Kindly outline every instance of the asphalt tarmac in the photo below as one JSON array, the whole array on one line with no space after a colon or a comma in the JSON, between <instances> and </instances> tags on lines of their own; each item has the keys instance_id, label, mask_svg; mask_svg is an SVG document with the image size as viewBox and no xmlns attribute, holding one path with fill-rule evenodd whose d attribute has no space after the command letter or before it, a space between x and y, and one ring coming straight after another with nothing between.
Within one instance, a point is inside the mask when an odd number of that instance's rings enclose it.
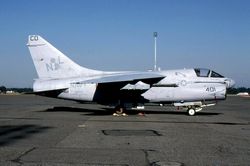
<instances>
[{"instance_id":1,"label":"asphalt tarmac","mask_svg":"<svg viewBox=\"0 0 250 166\"><path fill-rule=\"evenodd\" d=\"M31 166L35 165L46 166L91 165L101 165L123 166L130 165L141 166L150 165L168 165L177 166L212 165L216 166L227 165L250 165L250 98L230 97L213 107L206 108L195 116L187 116L186 112L170 107L158 107L152 106L146 107L145 116L140 116L135 112L129 112L128 116L121 116L117 117L112 115L112 111L109 107L93 104L82 104L71 101L60 100L30 95L0 95L0 165L18 166L20 165Z\"/></svg>"}]
</instances>

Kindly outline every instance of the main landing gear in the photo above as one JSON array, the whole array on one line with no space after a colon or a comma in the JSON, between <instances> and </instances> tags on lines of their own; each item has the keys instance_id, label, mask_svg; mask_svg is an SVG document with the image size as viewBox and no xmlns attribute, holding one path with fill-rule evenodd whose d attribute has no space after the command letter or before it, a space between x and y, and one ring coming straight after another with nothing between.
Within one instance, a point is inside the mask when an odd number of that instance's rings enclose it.
<instances>
[{"instance_id":1,"label":"main landing gear","mask_svg":"<svg viewBox=\"0 0 250 166\"><path fill-rule=\"evenodd\" d=\"M113 116L127 116L127 114L125 112L125 107L124 107L120 105L119 105L115 107L115 113L114 111Z\"/></svg>"},{"instance_id":2,"label":"main landing gear","mask_svg":"<svg viewBox=\"0 0 250 166\"><path fill-rule=\"evenodd\" d=\"M115 113L120 114L124 113L125 109L125 108L120 105L119 105L115 107Z\"/></svg>"}]
</instances>

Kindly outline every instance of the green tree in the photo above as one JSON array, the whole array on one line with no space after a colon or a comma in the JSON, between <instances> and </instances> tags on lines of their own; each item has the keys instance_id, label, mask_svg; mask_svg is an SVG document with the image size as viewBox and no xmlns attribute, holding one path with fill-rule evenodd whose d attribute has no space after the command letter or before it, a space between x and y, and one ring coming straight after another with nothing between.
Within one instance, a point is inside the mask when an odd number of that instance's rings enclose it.
<instances>
[{"instance_id":1,"label":"green tree","mask_svg":"<svg viewBox=\"0 0 250 166\"><path fill-rule=\"evenodd\" d=\"M7 89L5 86L0 86L0 93L6 93Z\"/></svg>"}]
</instances>

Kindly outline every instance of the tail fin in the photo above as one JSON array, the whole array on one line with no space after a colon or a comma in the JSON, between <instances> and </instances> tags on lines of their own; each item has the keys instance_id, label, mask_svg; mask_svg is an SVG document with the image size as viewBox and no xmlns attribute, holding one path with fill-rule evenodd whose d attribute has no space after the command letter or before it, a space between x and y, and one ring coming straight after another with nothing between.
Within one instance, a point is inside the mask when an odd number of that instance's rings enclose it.
<instances>
[{"instance_id":1,"label":"tail fin","mask_svg":"<svg viewBox=\"0 0 250 166\"><path fill-rule=\"evenodd\" d=\"M44 39L40 36L36 35L30 35L28 39L28 44L27 44L31 55L37 72L40 79L47 79L64 78L80 76L89 76L94 74L98 74L101 72L99 71L93 70L85 68L80 66L74 62Z\"/></svg>"}]
</instances>

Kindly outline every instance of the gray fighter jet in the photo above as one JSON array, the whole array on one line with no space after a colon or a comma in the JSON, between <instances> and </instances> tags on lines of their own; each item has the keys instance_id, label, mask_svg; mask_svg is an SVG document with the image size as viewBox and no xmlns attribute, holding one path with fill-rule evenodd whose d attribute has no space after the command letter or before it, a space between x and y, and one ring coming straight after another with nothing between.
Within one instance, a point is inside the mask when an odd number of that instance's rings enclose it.
<instances>
[{"instance_id":1,"label":"gray fighter jet","mask_svg":"<svg viewBox=\"0 0 250 166\"><path fill-rule=\"evenodd\" d=\"M101 104L114 106L117 113L122 113L125 109L134 108L144 108L144 103L156 103L160 105L171 104L186 109L189 115L194 115L204 107L213 105L215 103L219 100L224 100L226 97L226 90L234 85L236 83L231 79L223 76L212 70L199 68L191 69L170 70L162 71L147 71L143 72L133 71L117 71L113 72L109 71L102 71L89 69L78 65L40 36L38 35L30 35L28 38L28 47L38 75L38 78L34 80L33 89L35 94L45 96L78 101L81 102L92 102Z\"/></svg>"}]
</instances>

